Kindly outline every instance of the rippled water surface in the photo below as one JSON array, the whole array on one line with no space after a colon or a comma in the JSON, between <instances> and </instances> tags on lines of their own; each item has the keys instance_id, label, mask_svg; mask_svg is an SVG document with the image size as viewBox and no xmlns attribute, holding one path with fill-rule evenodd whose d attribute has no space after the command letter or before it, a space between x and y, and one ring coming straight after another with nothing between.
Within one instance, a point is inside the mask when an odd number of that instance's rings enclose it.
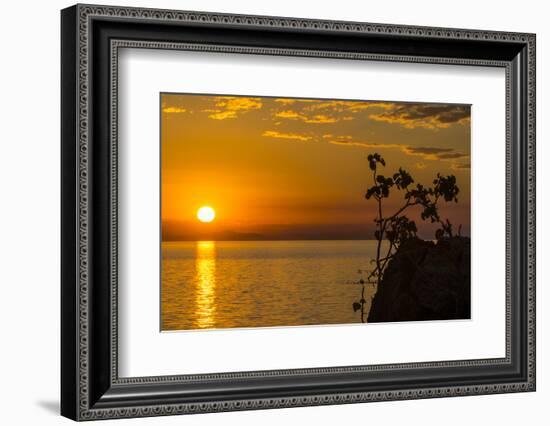
<instances>
[{"instance_id":1,"label":"rippled water surface","mask_svg":"<svg viewBox=\"0 0 550 426\"><path fill-rule=\"evenodd\" d=\"M358 269L367 269L376 249L376 241L225 241L221 242L201 241L197 242L167 242L162 244L162 263L161 314L163 330L178 330L218 328L282 326L354 323L360 322L360 314L353 311L352 304L360 298L360 286L352 283L361 277L358 273ZM366 299L369 305L373 289L368 288Z\"/></svg>"}]
</instances>

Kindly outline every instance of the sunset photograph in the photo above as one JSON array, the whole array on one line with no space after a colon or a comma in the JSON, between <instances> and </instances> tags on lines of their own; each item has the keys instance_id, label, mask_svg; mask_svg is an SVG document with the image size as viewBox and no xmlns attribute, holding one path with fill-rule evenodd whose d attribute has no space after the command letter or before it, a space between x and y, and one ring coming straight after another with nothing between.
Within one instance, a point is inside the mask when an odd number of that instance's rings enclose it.
<instances>
[{"instance_id":1,"label":"sunset photograph","mask_svg":"<svg viewBox=\"0 0 550 426\"><path fill-rule=\"evenodd\" d=\"M460 104L248 96L213 94L160 93L161 154L161 331L376 323L383 322L469 319L470 315L470 105Z\"/></svg>"}]
</instances>

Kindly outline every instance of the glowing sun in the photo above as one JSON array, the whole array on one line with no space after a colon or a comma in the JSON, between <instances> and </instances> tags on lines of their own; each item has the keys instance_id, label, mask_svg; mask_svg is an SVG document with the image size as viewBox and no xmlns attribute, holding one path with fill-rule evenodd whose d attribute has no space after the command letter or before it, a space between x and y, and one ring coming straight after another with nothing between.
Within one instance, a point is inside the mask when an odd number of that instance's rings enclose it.
<instances>
[{"instance_id":1,"label":"glowing sun","mask_svg":"<svg viewBox=\"0 0 550 426\"><path fill-rule=\"evenodd\" d=\"M215 213L214 209L208 206L204 206L200 208L199 208L197 212L197 216L198 220L204 223L208 223L212 222L215 218Z\"/></svg>"}]
</instances>

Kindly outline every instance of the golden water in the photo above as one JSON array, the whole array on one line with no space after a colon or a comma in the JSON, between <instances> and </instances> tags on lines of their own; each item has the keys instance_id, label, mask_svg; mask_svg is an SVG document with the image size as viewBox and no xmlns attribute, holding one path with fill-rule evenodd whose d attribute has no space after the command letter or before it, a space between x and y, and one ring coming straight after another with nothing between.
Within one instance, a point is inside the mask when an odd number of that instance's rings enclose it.
<instances>
[{"instance_id":1,"label":"golden water","mask_svg":"<svg viewBox=\"0 0 550 426\"><path fill-rule=\"evenodd\" d=\"M352 304L360 298L360 286L352 283L362 278L358 271L368 269L376 247L376 241L200 241L196 242L167 242L162 244L162 269L161 308L162 330L179 330L225 328L357 323L361 321L359 313L353 311ZM367 305L374 289L367 287Z\"/></svg>"}]
</instances>

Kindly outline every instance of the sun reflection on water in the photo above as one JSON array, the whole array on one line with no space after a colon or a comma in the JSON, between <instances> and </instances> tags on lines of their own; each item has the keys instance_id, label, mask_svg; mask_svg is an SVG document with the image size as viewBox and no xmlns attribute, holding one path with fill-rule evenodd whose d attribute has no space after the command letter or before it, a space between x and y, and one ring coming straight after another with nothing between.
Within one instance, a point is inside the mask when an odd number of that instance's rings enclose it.
<instances>
[{"instance_id":1,"label":"sun reflection on water","mask_svg":"<svg viewBox=\"0 0 550 426\"><path fill-rule=\"evenodd\" d=\"M196 328L211 328L215 326L215 318L216 310L215 299L216 277L216 246L214 241L199 241L196 243L195 270L196 270L195 281L197 285L195 302L196 308Z\"/></svg>"}]
</instances>

